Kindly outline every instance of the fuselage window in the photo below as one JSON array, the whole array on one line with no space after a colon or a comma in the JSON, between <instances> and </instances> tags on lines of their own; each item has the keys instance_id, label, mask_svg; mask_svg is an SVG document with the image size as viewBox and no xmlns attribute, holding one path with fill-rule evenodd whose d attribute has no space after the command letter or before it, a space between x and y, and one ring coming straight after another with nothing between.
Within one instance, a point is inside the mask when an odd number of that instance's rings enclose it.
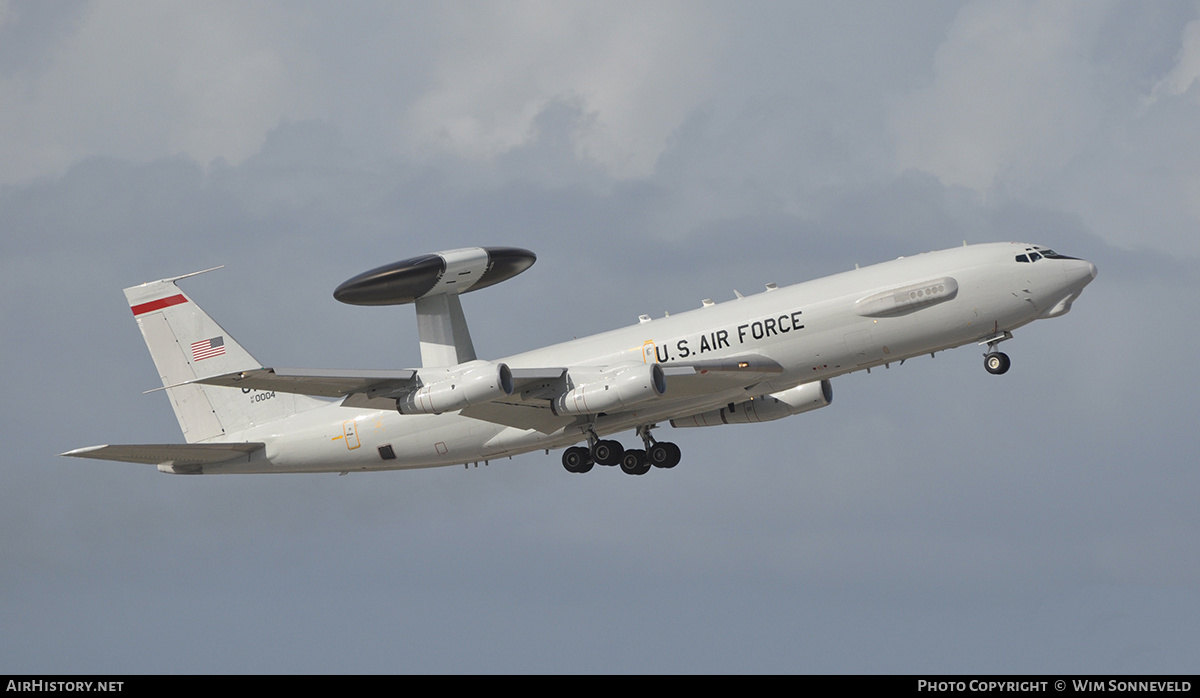
<instances>
[{"instance_id":1,"label":"fuselage window","mask_svg":"<svg viewBox=\"0 0 1200 698\"><path fill-rule=\"evenodd\" d=\"M1028 257L1026 255L1022 254L1023 255L1017 255L1015 259L1016 259L1017 262L1021 262L1028 263L1029 261Z\"/></svg>"},{"instance_id":2,"label":"fuselage window","mask_svg":"<svg viewBox=\"0 0 1200 698\"><path fill-rule=\"evenodd\" d=\"M1036 252L1031 252L1029 255L1031 262L1035 262L1041 259L1041 255L1040 255Z\"/></svg>"}]
</instances>

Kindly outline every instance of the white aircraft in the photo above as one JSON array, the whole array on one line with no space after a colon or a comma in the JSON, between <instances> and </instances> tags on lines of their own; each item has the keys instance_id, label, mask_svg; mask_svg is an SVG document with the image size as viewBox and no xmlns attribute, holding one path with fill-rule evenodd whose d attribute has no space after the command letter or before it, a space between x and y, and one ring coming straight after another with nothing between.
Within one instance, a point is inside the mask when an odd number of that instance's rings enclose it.
<instances>
[{"instance_id":1,"label":"white aircraft","mask_svg":"<svg viewBox=\"0 0 1200 698\"><path fill-rule=\"evenodd\" d=\"M1093 264L1025 243L992 243L920 254L784 288L769 284L764 292L653 320L644 314L635 325L493 361L476 358L458 294L487 287L523 272L537 259L527 250L497 247L459 249L405 260L355 276L335 290L336 299L361 306L415 303L422 364L417 370L302 370L264 367L176 286L188 274L124 289L175 413L187 444L94 445L61 455L158 465L159 471L178 474L336 472L400 469L475 463L532 451L567 447L561 461L569 472L587 472L598 462L636 475L678 464L680 448L652 437L652 430L667 420L676 428L769 421L827 406L832 400L830 378L971 343L986 346L985 369L994 375L1008 371L1010 361L996 346L1032 320L1063 315L1098 271ZM643 447L628 449L607 436L633 430Z\"/></svg>"}]
</instances>

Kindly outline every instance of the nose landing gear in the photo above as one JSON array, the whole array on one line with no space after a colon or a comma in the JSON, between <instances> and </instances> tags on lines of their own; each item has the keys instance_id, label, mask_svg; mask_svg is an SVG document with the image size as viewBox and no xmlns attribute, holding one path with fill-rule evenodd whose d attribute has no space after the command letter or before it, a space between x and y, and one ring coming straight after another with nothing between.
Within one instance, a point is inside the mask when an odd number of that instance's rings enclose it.
<instances>
[{"instance_id":1,"label":"nose landing gear","mask_svg":"<svg viewBox=\"0 0 1200 698\"><path fill-rule=\"evenodd\" d=\"M1009 358L1005 353L997 351L999 343L1013 338L1012 332L1006 330L999 333L998 329L996 334L979 342L979 345L987 345L987 352L984 358L985 369L989 374L998 375L1006 373L1012 364Z\"/></svg>"}]
</instances>

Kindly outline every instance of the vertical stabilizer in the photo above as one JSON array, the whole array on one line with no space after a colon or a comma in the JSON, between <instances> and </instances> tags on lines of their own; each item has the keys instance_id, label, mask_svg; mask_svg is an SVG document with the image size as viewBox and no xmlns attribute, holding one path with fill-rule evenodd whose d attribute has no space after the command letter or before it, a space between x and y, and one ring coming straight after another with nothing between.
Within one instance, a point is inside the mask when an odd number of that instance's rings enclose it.
<instances>
[{"instance_id":1,"label":"vertical stabilizer","mask_svg":"<svg viewBox=\"0 0 1200 698\"><path fill-rule=\"evenodd\" d=\"M225 435L290 415L309 406L324 404L311 398L222 387L180 384L197 379L257 368L262 366L175 284L178 280L187 277L175 277L128 288L124 291L167 393L187 443L219 439Z\"/></svg>"}]
</instances>

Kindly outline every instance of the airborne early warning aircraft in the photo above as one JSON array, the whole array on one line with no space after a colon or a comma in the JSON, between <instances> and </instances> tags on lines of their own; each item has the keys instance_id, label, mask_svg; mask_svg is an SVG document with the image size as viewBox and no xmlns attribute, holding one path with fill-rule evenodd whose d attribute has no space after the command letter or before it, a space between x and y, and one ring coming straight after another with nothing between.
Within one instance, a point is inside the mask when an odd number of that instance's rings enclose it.
<instances>
[{"instance_id":1,"label":"airborne early warning aircraft","mask_svg":"<svg viewBox=\"0 0 1200 698\"><path fill-rule=\"evenodd\" d=\"M105 445L73 450L62 455L158 465L159 471L178 474L336 472L400 469L473 463L538 450L565 448L561 461L569 472L587 472L598 462L636 475L678 464L681 450L673 443L656 440L651 431L665 421L677 428L769 421L827 406L832 398L830 378L971 343L986 346L985 367L993 375L1007 372L1010 359L995 349L1023 324L1064 314L1097 272L1094 264L1025 243L991 243L920 254L784 288L768 285L764 292L654 320L642 315L639 324L493 361L477 359L458 296L516 276L537 259L528 250L500 247L459 249L407 259L366 272L343 283L333 294L340 301L360 305L415 304L422 365L419 369L355 370L302 370L264 367L177 287L178 276L124 290L188 443ZM640 447L627 449L610 435L634 431Z\"/></svg>"}]
</instances>

